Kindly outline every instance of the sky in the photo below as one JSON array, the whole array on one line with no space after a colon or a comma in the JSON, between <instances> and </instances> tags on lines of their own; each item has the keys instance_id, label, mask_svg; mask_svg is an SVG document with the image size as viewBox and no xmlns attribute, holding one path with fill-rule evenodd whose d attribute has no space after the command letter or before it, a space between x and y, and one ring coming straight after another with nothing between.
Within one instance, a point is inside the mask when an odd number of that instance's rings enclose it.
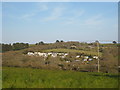
<instances>
[{"instance_id":1,"label":"sky","mask_svg":"<svg viewBox=\"0 0 120 90\"><path fill-rule=\"evenodd\" d=\"M118 41L118 3L116 2L3 2L2 5L2 42L5 43L25 42L30 43L34 43L42 41L49 43L54 42L57 40L70 41L88 42L97 40L105 42L112 41L114 41L112 40Z\"/></svg>"}]
</instances>

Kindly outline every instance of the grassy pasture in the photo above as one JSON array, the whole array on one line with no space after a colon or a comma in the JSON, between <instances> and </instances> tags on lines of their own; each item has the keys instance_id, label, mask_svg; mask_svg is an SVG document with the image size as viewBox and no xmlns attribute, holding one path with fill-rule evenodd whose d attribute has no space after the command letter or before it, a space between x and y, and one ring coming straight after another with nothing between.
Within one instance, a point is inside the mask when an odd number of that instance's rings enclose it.
<instances>
[{"instance_id":1,"label":"grassy pasture","mask_svg":"<svg viewBox=\"0 0 120 90\"><path fill-rule=\"evenodd\" d=\"M89 51L80 50L68 49L49 49L47 50L42 50L45 52L62 52L66 53L64 52L68 53L70 52L79 53L83 53L89 55L97 55L98 53L97 52ZM102 54L103 53L100 53L100 57Z\"/></svg>"},{"instance_id":2,"label":"grassy pasture","mask_svg":"<svg viewBox=\"0 0 120 90\"><path fill-rule=\"evenodd\" d=\"M101 73L79 72L72 71L50 70L33 69L31 68L23 68L7 67L3 67L2 80L4 81L2 82L3 88L117 88L118 86L118 75L116 74L109 74Z\"/></svg>"}]
</instances>

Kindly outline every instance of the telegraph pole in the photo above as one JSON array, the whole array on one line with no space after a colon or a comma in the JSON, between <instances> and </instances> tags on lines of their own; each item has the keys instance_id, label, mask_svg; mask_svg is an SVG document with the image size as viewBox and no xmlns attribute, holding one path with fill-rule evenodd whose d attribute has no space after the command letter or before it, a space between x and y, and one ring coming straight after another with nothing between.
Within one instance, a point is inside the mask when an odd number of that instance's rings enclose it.
<instances>
[{"instance_id":1,"label":"telegraph pole","mask_svg":"<svg viewBox=\"0 0 120 90\"><path fill-rule=\"evenodd\" d=\"M99 55L99 42L97 42L97 46L98 52L98 73L100 70L100 66Z\"/></svg>"}]
</instances>

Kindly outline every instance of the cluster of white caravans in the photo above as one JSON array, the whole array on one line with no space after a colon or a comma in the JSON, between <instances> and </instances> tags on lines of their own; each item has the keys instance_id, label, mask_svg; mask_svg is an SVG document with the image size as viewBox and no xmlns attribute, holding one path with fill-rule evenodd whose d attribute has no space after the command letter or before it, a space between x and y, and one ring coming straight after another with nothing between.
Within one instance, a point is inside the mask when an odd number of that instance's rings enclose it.
<instances>
[{"instance_id":1,"label":"cluster of white caravans","mask_svg":"<svg viewBox=\"0 0 120 90\"><path fill-rule=\"evenodd\" d=\"M54 57L61 56L59 57L64 58L69 54L67 53L55 53L51 52L47 53L35 52L28 52L27 55L30 56L40 56L45 58L49 56ZM83 61L92 61L94 59L98 59L98 56L94 56L91 58L88 57L90 56L84 56L83 59L84 57ZM77 54L76 59L81 57L82 56L78 55ZM74 60L77 61L81 61L79 60Z\"/></svg>"},{"instance_id":2,"label":"cluster of white caravans","mask_svg":"<svg viewBox=\"0 0 120 90\"><path fill-rule=\"evenodd\" d=\"M94 56L91 58L88 57L90 56L84 56L83 59L84 57L83 61L92 61L94 59L98 59L98 56ZM80 58L79 54L78 56L77 54L76 58ZM81 61L79 60L74 60L77 61Z\"/></svg>"},{"instance_id":3,"label":"cluster of white caravans","mask_svg":"<svg viewBox=\"0 0 120 90\"><path fill-rule=\"evenodd\" d=\"M28 52L27 55L31 56L35 56L48 57L49 56L54 57L61 56L59 57L64 58L69 54L67 53L51 53L53 52L47 53L36 52L32 53L34 52Z\"/></svg>"}]
</instances>

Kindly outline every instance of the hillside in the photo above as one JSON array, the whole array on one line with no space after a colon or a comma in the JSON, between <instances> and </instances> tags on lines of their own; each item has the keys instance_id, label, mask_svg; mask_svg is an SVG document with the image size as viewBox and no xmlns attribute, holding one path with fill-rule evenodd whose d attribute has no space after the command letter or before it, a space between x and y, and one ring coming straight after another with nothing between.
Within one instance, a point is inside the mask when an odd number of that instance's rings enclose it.
<instances>
[{"instance_id":1,"label":"hillside","mask_svg":"<svg viewBox=\"0 0 120 90\"><path fill-rule=\"evenodd\" d=\"M21 67L28 67L37 68L46 69L68 70L82 71L93 72L97 72L97 59L92 58L95 56L97 56L97 47L95 43L91 43L89 44L85 43L73 42L60 42L58 43L47 44L41 45L34 45L28 46L30 47L25 49L14 51L9 51L2 54L3 56L2 60L3 58L2 65L4 66ZM105 72L109 73L109 72L113 73L117 73L118 71L118 49L116 45L112 44L100 44L100 48L99 52L100 58L100 70L101 72ZM59 56L53 57L49 55L47 57L37 56L39 55L31 56L27 55L28 52L51 53L67 53L69 54L65 57ZM92 60L93 61L86 61L84 60L89 60L87 59ZM86 57L88 57L88 59L85 58ZM76 57L79 56L78 58Z\"/></svg>"}]
</instances>

